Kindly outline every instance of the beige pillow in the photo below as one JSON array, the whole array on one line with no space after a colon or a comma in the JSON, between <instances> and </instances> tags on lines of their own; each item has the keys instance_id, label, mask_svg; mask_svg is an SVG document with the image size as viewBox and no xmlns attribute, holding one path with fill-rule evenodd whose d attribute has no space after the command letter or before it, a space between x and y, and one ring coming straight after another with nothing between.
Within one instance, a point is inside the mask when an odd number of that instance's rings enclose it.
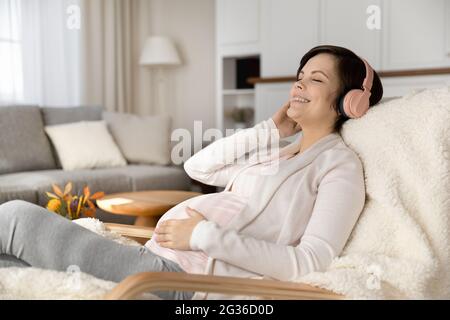
<instances>
[{"instance_id":1,"label":"beige pillow","mask_svg":"<svg viewBox=\"0 0 450 320\"><path fill-rule=\"evenodd\" d=\"M115 143L113 138L108 130L106 122L102 121L85 121L58 125L50 126L46 126L45 130L52 142L58 155L61 165L64 170L88 169L124 166L127 164L119 149Z\"/></svg>"},{"instance_id":2,"label":"beige pillow","mask_svg":"<svg viewBox=\"0 0 450 320\"><path fill-rule=\"evenodd\" d=\"M165 115L149 116L141 116L123 113L104 112L103 117L106 121L113 136L127 161L131 163L148 164L154 164L167 165L171 163L170 154L171 117Z\"/></svg>"}]
</instances>

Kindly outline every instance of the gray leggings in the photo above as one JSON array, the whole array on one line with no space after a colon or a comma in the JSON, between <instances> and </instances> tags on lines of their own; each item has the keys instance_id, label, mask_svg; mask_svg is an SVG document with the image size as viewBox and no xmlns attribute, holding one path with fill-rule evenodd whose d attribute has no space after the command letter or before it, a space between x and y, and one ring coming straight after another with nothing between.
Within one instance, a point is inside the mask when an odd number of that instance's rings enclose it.
<instances>
[{"instance_id":1,"label":"gray leggings","mask_svg":"<svg viewBox=\"0 0 450 320\"><path fill-rule=\"evenodd\" d=\"M144 246L133 246L123 245L99 235L37 205L19 200L14 200L0 205L0 267L34 267L62 271L67 271L69 266L76 266L81 271L101 279L118 282L130 275L141 272L184 272L178 264L153 253ZM190 300L195 292L175 291L155 291L151 293L163 299L176 300Z\"/></svg>"}]
</instances>

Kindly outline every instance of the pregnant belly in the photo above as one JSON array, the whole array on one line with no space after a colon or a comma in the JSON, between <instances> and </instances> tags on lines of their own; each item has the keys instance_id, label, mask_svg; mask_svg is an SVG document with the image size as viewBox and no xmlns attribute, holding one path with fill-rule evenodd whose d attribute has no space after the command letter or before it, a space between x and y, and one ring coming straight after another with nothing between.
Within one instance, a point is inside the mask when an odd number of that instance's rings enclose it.
<instances>
[{"instance_id":1,"label":"pregnant belly","mask_svg":"<svg viewBox=\"0 0 450 320\"><path fill-rule=\"evenodd\" d=\"M206 220L215 222L220 226L225 226L238 214L243 211L247 204L246 199L232 192L224 191L223 192L201 195L187 200L179 204L168 211L159 219L157 226L162 222L169 219L187 219L189 216L186 211L187 206L198 211L204 216ZM202 251L184 251L161 247L152 237L145 245L153 252L158 255L166 258L179 264L186 272L193 273L204 273L208 256Z\"/></svg>"}]
</instances>

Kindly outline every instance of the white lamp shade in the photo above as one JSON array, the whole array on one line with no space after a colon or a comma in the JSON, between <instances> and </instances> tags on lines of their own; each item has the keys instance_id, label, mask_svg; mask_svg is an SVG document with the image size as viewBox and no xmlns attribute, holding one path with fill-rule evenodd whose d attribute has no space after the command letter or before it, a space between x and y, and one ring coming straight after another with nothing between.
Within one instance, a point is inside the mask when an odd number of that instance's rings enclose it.
<instances>
[{"instance_id":1,"label":"white lamp shade","mask_svg":"<svg viewBox=\"0 0 450 320\"><path fill-rule=\"evenodd\" d=\"M152 65L156 66L165 65L177 65L181 63L178 53L173 43L169 38L160 36L154 36L147 38L141 55L140 62L141 65Z\"/></svg>"}]
</instances>

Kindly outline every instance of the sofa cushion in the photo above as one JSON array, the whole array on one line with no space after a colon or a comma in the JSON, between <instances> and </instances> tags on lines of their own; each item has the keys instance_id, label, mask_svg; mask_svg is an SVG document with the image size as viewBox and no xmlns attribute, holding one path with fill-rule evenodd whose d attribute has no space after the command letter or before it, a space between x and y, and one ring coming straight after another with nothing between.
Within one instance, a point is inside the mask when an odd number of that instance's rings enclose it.
<instances>
[{"instance_id":1,"label":"sofa cushion","mask_svg":"<svg viewBox=\"0 0 450 320\"><path fill-rule=\"evenodd\" d=\"M10 184L6 184L2 181L3 175L0 175L0 204L13 200L22 200L33 203L37 203L37 197L36 192L32 186L20 185L16 183Z\"/></svg>"},{"instance_id":2,"label":"sofa cushion","mask_svg":"<svg viewBox=\"0 0 450 320\"><path fill-rule=\"evenodd\" d=\"M76 122L85 121L97 121L102 120L102 116L103 108L99 106L82 106L78 107L41 107L42 117L43 117L44 125L47 126Z\"/></svg>"},{"instance_id":3,"label":"sofa cushion","mask_svg":"<svg viewBox=\"0 0 450 320\"><path fill-rule=\"evenodd\" d=\"M129 163L142 164L156 164L167 165L171 163L170 152L171 118L165 115L143 116L122 113L104 112L103 117L107 124L114 138L126 159Z\"/></svg>"},{"instance_id":4,"label":"sofa cushion","mask_svg":"<svg viewBox=\"0 0 450 320\"><path fill-rule=\"evenodd\" d=\"M45 134L42 117L38 106L8 106L0 108L0 174L24 171L48 169L56 168L55 160L52 154L50 144Z\"/></svg>"},{"instance_id":5,"label":"sofa cushion","mask_svg":"<svg viewBox=\"0 0 450 320\"><path fill-rule=\"evenodd\" d=\"M49 136L57 152L58 158L64 170L88 169L109 167L126 166L126 162L114 140L107 128L106 122L103 120L99 121L86 121L50 126L46 126L45 130Z\"/></svg>"},{"instance_id":6,"label":"sofa cushion","mask_svg":"<svg viewBox=\"0 0 450 320\"><path fill-rule=\"evenodd\" d=\"M43 170L41 171L34 171L14 173L0 175L0 203L6 202L6 201L19 199L28 201L34 203L38 203L37 191L37 187L42 186L51 186L48 176L41 172L51 172L55 170Z\"/></svg>"},{"instance_id":7,"label":"sofa cushion","mask_svg":"<svg viewBox=\"0 0 450 320\"><path fill-rule=\"evenodd\" d=\"M100 170L80 170L74 171L52 170L43 170L41 171L34 171L14 173L0 175L0 198L1 202L17 199L25 200L42 205L46 204L48 199L45 192L52 191L52 184L56 184L63 188L70 180L73 184L72 194L80 193L86 185L90 187L92 193L103 190L106 194L120 192L127 192L132 190L131 181L129 177L123 174L111 171L111 172Z\"/></svg>"},{"instance_id":8,"label":"sofa cushion","mask_svg":"<svg viewBox=\"0 0 450 320\"><path fill-rule=\"evenodd\" d=\"M42 116L44 122L44 126L49 126L68 123L84 121L97 121L102 120L102 116L103 108L99 106L81 106L77 107L42 107L40 108ZM53 145L51 145L52 154L55 159L57 168L63 168L60 162L56 151Z\"/></svg>"},{"instance_id":9,"label":"sofa cushion","mask_svg":"<svg viewBox=\"0 0 450 320\"><path fill-rule=\"evenodd\" d=\"M189 177L181 166L143 165L129 165L122 168L101 169L112 174L125 175L130 179L132 191L155 190L157 189L162 190L190 190L190 179Z\"/></svg>"}]
</instances>

